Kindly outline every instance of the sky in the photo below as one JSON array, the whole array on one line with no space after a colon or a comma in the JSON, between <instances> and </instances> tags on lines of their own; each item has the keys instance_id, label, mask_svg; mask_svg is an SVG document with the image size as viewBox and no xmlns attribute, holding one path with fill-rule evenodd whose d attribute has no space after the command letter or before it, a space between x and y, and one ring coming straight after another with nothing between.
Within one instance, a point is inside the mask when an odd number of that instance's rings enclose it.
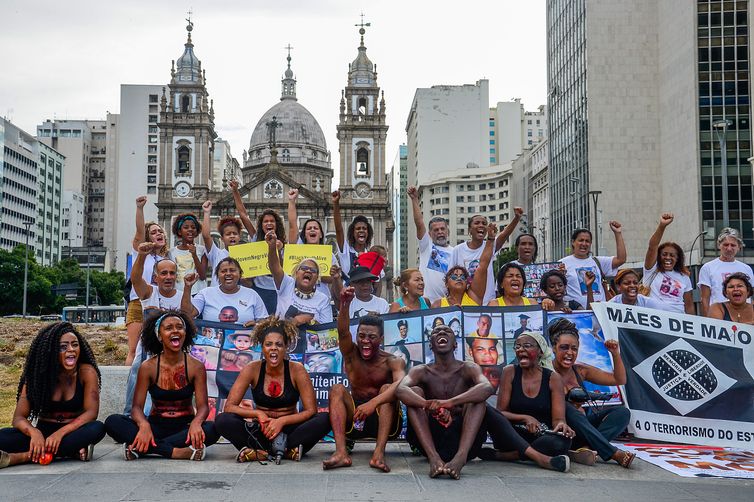
<instances>
[{"instance_id":1,"label":"sky","mask_svg":"<svg viewBox=\"0 0 754 502\"><path fill-rule=\"evenodd\" d=\"M416 88L424 86L472 84L483 77L489 79L490 104L519 97L529 111L546 102L545 0L517 0L473 1L449 4L422 0L402 1L290 0L286 2L253 0L179 1L131 0L127 2L95 1L1 0L0 5L0 46L4 48L2 77L0 81L0 114L31 134L44 119L104 119L107 112L118 113L120 84L169 84L171 61L181 56L186 38L187 11L192 10L194 51L206 72L208 91L214 102L216 133L230 142L233 155L242 163L242 154L260 117L279 100L287 46L291 45L298 101L315 116L323 130L337 177L339 162L336 128L341 91L346 85L348 65L356 56L359 43L358 26L361 12L369 24L365 38L368 56L377 65L378 83L385 94L388 130L386 169L390 169L400 144L405 143L405 125Z\"/></svg>"}]
</instances>

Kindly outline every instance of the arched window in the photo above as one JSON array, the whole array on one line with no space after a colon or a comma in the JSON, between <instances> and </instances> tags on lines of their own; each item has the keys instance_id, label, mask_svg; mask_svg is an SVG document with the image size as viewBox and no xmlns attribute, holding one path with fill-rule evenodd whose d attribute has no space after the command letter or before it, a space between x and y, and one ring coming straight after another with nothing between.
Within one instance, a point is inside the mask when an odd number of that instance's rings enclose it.
<instances>
[{"instance_id":1,"label":"arched window","mask_svg":"<svg viewBox=\"0 0 754 502\"><path fill-rule=\"evenodd\" d=\"M369 177L369 152L366 147L362 147L357 150L356 159L356 177Z\"/></svg>"},{"instance_id":2,"label":"arched window","mask_svg":"<svg viewBox=\"0 0 754 502\"><path fill-rule=\"evenodd\" d=\"M178 148L177 151L178 166L177 173L180 174L188 174L190 171L190 148L184 145Z\"/></svg>"},{"instance_id":3,"label":"arched window","mask_svg":"<svg viewBox=\"0 0 754 502\"><path fill-rule=\"evenodd\" d=\"M358 99L358 115L361 117L366 115L367 111L367 99L364 97L362 97Z\"/></svg>"},{"instance_id":4,"label":"arched window","mask_svg":"<svg viewBox=\"0 0 754 502\"><path fill-rule=\"evenodd\" d=\"M287 162L291 161L290 160L290 153L289 149L283 149L282 154L282 158L281 156L282 161Z\"/></svg>"},{"instance_id":5,"label":"arched window","mask_svg":"<svg viewBox=\"0 0 754 502\"><path fill-rule=\"evenodd\" d=\"M187 113L190 111L191 101L191 97L187 95L184 95L181 99L181 112Z\"/></svg>"}]
</instances>

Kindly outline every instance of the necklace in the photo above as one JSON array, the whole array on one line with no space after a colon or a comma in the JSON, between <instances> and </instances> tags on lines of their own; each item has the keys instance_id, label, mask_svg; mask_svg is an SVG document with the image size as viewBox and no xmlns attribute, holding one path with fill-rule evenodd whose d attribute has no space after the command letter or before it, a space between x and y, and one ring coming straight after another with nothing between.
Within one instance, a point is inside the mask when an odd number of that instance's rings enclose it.
<instances>
[{"instance_id":1,"label":"necklace","mask_svg":"<svg viewBox=\"0 0 754 502\"><path fill-rule=\"evenodd\" d=\"M316 293L316 289L308 293L300 291L296 286L294 289L294 294L299 298L304 300L308 300L314 297L315 293Z\"/></svg>"},{"instance_id":2,"label":"necklace","mask_svg":"<svg viewBox=\"0 0 754 502\"><path fill-rule=\"evenodd\" d=\"M734 305L730 304L730 309L736 316L736 321L741 322L742 315L738 308L733 306ZM746 305L742 308L747 309L748 305L747 303ZM751 316L749 316L749 319L751 319Z\"/></svg>"}]
</instances>

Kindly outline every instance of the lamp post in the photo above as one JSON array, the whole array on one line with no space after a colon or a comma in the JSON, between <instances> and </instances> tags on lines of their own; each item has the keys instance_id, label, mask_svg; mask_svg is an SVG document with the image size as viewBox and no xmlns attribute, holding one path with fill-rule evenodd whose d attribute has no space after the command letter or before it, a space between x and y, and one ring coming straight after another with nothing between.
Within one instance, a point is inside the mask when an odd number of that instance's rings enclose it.
<instances>
[{"instance_id":1,"label":"lamp post","mask_svg":"<svg viewBox=\"0 0 754 502\"><path fill-rule=\"evenodd\" d=\"M728 189L727 158L727 132L729 127L733 124L731 120L727 119L721 119L713 122L712 127L714 128L720 144L721 158L722 192L723 216L723 227L729 227L729 212Z\"/></svg>"},{"instance_id":2,"label":"lamp post","mask_svg":"<svg viewBox=\"0 0 754 502\"><path fill-rule=\"evenodd\" d=\"M85 323L89 325L89 316L90 294L90 265L91 257L90 244L91 243L87 242L87 261L86 284L86 296L85 303L86 307L85 312Z\"/></svg>"},{"instance_id":3,"label":"lamp post","mask_svg":"<svg viewBox=\"0 0 754 502\"><path fill-rule=\"evenodd\" d=\"M542 238L542 249L543 259L546 263L547 260L546 235L546 227L547 217L540 217L539 224L540 222L540 231Z\"/></svg>"},{"instance_id":4,"label":"lamp post","mask_svg":"<svg viewBox=\"0 0 754 502\"><path fill-rule=\"evenodd\" d=\"M30 228L34 223L34 221L24 221L23 224L25 227L26 234L25 255L24 280L22 314L23 318L26 318L27 310L27 298L28 276L28 264L29 256L28 258Z\"/></svg>"},{"instance_id":5,"label":"lamp post","mask_svg":"<svg viewBox=\"0 0 754 502\"><path fill-rule=\"evenodd\" d=\"M598 255L599 254L600 244L600 230L598 227L598 199L602 192L600 191L589 191L588 194L592 196L592 198L594 205L594 224L595 246Z\"/></svg>"}]
</instances>

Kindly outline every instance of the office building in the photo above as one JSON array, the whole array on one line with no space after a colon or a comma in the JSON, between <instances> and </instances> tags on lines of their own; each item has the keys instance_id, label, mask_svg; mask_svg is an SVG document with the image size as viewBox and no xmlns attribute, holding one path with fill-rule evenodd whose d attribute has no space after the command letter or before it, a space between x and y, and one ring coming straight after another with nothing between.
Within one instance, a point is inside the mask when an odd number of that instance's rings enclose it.
<instances>
[{"instance_id":1,"label":"office building","mask_svg":"<svg viewBox=\"0 0 754 502\"><path fill-rule=\"evenodd\" d=\"M397 271L416 266L416 262L409 262L407 245L409 232L415 234L415 228L410 200L407 195L408 181L407 169L408 165L408 150L406 145L400 145L393 163L389 177L393 219L395 223L395 237L394 242L399 243L392 248L392 262L393 270Z\"/></svg>"},{"instance_id":2,"label":"office building","mask_svg":"<svg viewBox=\"0 0 754 502\"><path fill-rule=\"evenodd\" d=\"M65 157L54 149L41 142L37 142L39 150L39 159L37 175L38 179L37 214L37 228L35 248L37 262L44 266L49 266L60 260L61 246L62 246L61 237L63 197L62 179L64 171Z\"/></svg>"}]
</instances>

